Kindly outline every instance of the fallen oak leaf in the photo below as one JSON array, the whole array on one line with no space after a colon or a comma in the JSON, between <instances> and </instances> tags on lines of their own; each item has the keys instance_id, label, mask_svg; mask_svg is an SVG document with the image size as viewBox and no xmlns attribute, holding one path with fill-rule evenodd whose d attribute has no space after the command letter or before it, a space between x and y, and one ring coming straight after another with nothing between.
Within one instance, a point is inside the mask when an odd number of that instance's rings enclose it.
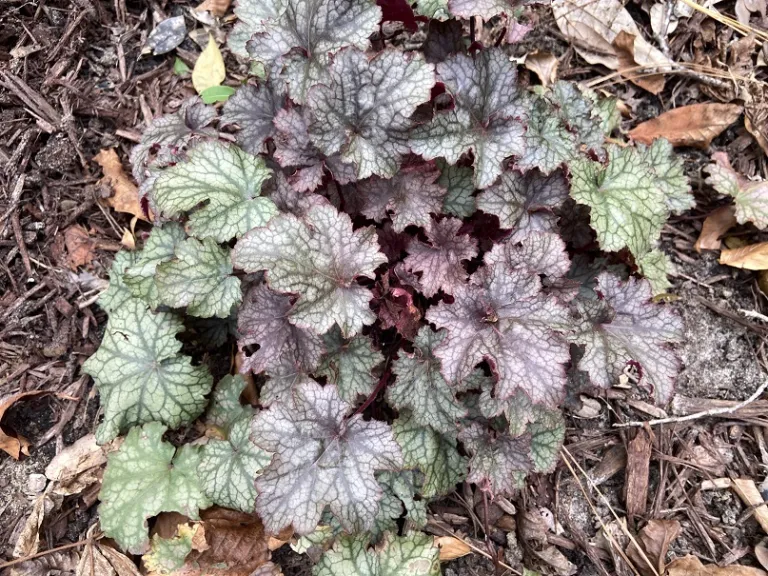
<instances>
[{"instance_id":1,"label":"fallen oak leaf","mask_svg":"<svg viewBox=\"0 0 768 576\"><path fill-rule=\"evenodd\" d=\"M711 141L737 120L743 111L743 107L733 104L699 103L673 109L638 125L629 132L630 139L648 145L658 138L665 138L674 146L689 146L704 149L710 145Z\"/></svg>"},{"instance_id":2,"label":"fallen oak leaf","mask_svg":"<svg viewBox=\"0 0 768 576\"><path fill-rule=\"evenodd\" d=\"M671 64L668 58L644 39L637 25L619 0L553 0L552 8L558 27L567 38L573 41L575 50L590 64L601 64L615 71L626 67L626 62L622 64L614 42L622 31L634 37L630 46L628 36L619 40L619 47L623 50L631 46L632 59L637 66L664 70ZM633 78L636 74L628 77L632 82L645 89L641 79ZM658 85L651 85L655 90Z\"/></svg>"},{"instance_id":3,"label":"fallen oak leaf","mask_svg":"<svg viewBox=\"0 0 768 576\"><path fill-rule=\"evenodd\" d=\"M639 47L636 41L639 36L622 29L612 42L619 64L618 70L621 75L631 81L635 84L653 94L658 94L663 90L665 82L663 74L649 74L644 70L638 70L638 65L642 59L636 56L637 51L643 50L642 43Z\"/></svg>"},{"instance_id":4,"label":"fallen oak leaf","mask_svg":"<svg viewBox=\"0 0 768 576\"><path fill-rule=\"evenodd\" d=\"M732 227L737 224L734 206L728 205L717 209L708 215L704 221L699 237L694 245L695 250L700 253L703 250L718 250L722 247L720 238Z\"/></svg>"},{"instance_id":5,"label":"fallen oak leaf","mask_svg":"<svg viewBox=\"0 0 768 576\"><path fill-rule=\"evenodd\" d=\"M0 450L3 450L16 460L19 460L21 454L29 456L29 448L30 444L28 440L21 436L11 436L4 432L0 426ZM30 391L6 396L0 399L0 423L6 411L14 404L18 401L24 398L46 394L48 391Z\"/></svg>"},{"instance_id":6,"label":"fallen oak leaf","mask_svg":"<svg viewBox=\"0 0 768 576\"><path fill-rule=\"evenodd\" d=\"M768 241L732 249L726 249L721 252L719 263L733 267L751 270L768 270Z\"/></svg>"},{"instance_id":7,"label":"fallen oak leaf","mask_svg":"<svg viewBox=\"0 0 768 576\"><path fill-rule=\"evenodd\" d=\"M127 175L117 154L114 149L103 149L92 159L101 166L104 176L100 182L113 190L113 195L105 199L106 204L118 212L127 213L147 222L152 218L152 214L147 215L142 208L137 187Z\"/></svg>"},{"instance_id":8,"label":"fallen oak leaf","mask_svg":"<svg viewBox=\"0 0 768 576\"><path fill-rule=\"evenodd\" d=\"M627 548L626 553L643 576L653 576L657 574L663 574L666 561L666 556L670 545L681 532L681 524L676 520L662 520L652 519L641 529L635 541L631 542ZM639 548L644 552L646 558L652 563L653 567L648 565Z\"/></svg>"},{"instance_id":9,"label":"fallen oak leaf","mask_svg":"<svg viewBox=\"0 0 768 576\"><path fill-rule=\"evenodd\" d=\"M766 572L757 568L737 565L732 565L721 567L713 564L705 565L696 557L688 554L687 556L673 560L667 567L667 576L767 576Z\"/></svg>"}]
</instances>

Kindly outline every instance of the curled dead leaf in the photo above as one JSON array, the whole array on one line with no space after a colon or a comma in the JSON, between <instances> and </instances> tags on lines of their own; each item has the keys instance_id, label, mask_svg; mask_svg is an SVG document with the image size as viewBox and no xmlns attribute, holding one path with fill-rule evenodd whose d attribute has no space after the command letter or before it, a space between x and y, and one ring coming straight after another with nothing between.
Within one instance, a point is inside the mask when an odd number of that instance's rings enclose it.
<instances>
[{"instance_id":1,"label":"curled dead leaf","mask_svg":"<svg viewBox=\"0 0 768 576\"><path fill-rule=\"evenodd\" d=\"M667 567L667 576L768 576L764 571L757 568L737 565L730 565L725 567L721 567L716 565L705 565L695 556L690 555L673 560Z\"/></svg>"},{"instance_id":2,"label":"curled dead leaf","mask_svg":"<svg viewBox=\"0 0 768 576\"><path fill-rule=\"evenodd\" d=\"M637 25L619 0L553 0L552 7L557 25L563 34L573 42L574 48L589 64L601 64L613 70L627 69L631 58L633 68L641 67L655 69L663 69L669 66L670 62L668 58L644 39ZM663 79L653 78L647 80L636 70L624 74L632 82L645 89L660 90L663 86ZM626 33L616 42L617 38L622 32Z\"/></svg>"},{"instance_id":3,"label":"curled dead leaf","mask_svg":"<svg viewBox=\"0 0 768 576\"><path fill-rule=\"evenodd\" d=\"M643 70L637 68L644 65L638 63L642 60L636 52L643 49L637 46L638 35L622 30L616 36L612 43L619 63L618 70L621 75L629 79L635 84L653 94L658 94L663 90L665 82L663 74L650 74Z\"/></svg>"},{"instance_id":4,"label":"curled dead leaf","mask_svg":"<svg viewBox=\"0 0 768 576\"><path fill-rule=\"evenodd\" d=\"M94 434L90 434L81 438L57 454L45 469L45 475L53 483L52 492L66 496L79 493L100 480L103 471L102 467L106 462L106 450L97 444Z\"/></svg>"},{"instance_id":5,"label":"curled dead leaf","mask_svg":"<svg viewBox=\"0 0 768 576\"><path fill-rule=\"evenodd\" d=\"M735 215L735 208L731 205L726 205L715 210L707 216L703 223L701 232L694 246L695 250L700 253L703 250L719 250L721 247L721 237L732 227L737 223Z\"/></svg>"},{"instance_id":6,"label":"curled dead leaf","mask_svg":"<svg viewBox=\"0 0 768 576\"><path fill-rule=\"evenodd\" d=\"M743 111L742 107L734 104L700 103L673 109L664 113L657 117L640 124L630 131L629 135L633 140L646 144L651 144L656 138L665 138L674 146L689 146L703 149L708 147L711 141L737 120Z\"/></svg>"},{"instance_id":7,"label":"curled dead leaf","mask_svg":"<svg viewBox=\"0 0 768 576\"><path fill-rule=\"evenodd\" d=\"M100 165L104 173L101 183L113 190L113 195L105 199L105 203L118 212L128 213L144 221L149 221L141 206L137 187L125 172L118 156L114 149L103 149L92 159Z\"/></svg>"},{"instance_id":8,"label":"curled dead leaf","mask_svg":"<svg viewBox=\"0 0 768 576\"><path fill-rule=\"evenodd\" d=\"M3 431L2 427L0 427L0 449L7 453L16 460L20 459L20 454L29 455L29 441L20 435L12 436ZM32 391L28 392L13 394L0 398L0 423L5 413L13 404L22 399L47 393L44 391Z\"/></svg>"},{"instance_id":9,"label":"curled dead leaf","mask_svg":"<svg viewBox=\"0 0 768 576\"><path fill-rule=\"evenodd\" d=\"M551 52L541 51L534 51L526 56L524 65L529 70L533 72L537 75L544 86L548 87L555 83L557 79L558 64L558 60Z\"/></svg>"},{"instance_id":10,"label":"curled dead leaf","mask_svg":"<svg viewBox=\"0 0 768 576\"><path fill-rule=\"evenodd\" d=\"M680 523L676 520L662 520L652 519L641 529L636 539L637 545L632 541L626 549L627 555L643 576L654 576L658 574L663 574L666 563L666 557L670 544L679 536L681 529ZM651 567L640 552L640 548L649 562L653 565Z\"/></svg>"},{"instance_id":11,"label":"curled dead leaf","mask_svg":"<svg viewBox=\"0 0 768 576\"><path fill-rule=\"evenodd\" d=\"M768 270L768 242L763 242L732 249L726 249L721 252L719 263L733 267L751 270Z\"/></svg>"},{"instance_id":12,"label":"curled dead leaf","mask_svg":"<svg viewBox=\"0 0 768 576\"><path fill-rule=\"evenodd\" d=\"M456 559L467 555L471 553L471 548L464 542L452 536L442 536L434 538L434 544L440 548L439 557L440 561L443 562Z\"/></svg>"},{"instance_id":13,"label":"curled dead leaf","mask_svg":"<svg viewBox=\"0 0 768 576\"><path fill-rule=\"evenodd\" d=\"M94 257L96 248L96 244L95 240L91 238L87 230L82 225L76 224L64 230L65 245L68 253L67 259L69 266L74 270L81 266L85 266L91 263Z\"/></svg>"}]
</instances>

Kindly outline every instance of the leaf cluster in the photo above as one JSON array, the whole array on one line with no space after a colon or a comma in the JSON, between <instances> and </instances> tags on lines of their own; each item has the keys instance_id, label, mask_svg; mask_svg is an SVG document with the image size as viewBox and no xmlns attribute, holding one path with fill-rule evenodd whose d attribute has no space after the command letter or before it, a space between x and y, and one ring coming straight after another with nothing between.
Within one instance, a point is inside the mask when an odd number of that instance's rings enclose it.
<instances>
[{"instance_id":1,"label":"leaf cluster","mask_svg":"<svg viewBox=\"0 0 768 576\"><path fill-rule=\"evenodd\" d=\"M476 0L416 2L417 13L433 18L421 50L405 51L381 33L382 10L371 0L240 0L230 50L262 66L266 76L249 79L219 111L196 100L187 101L176 114L156 120L132 155L134 173L157 220L141 250L118 254L100 303L110 316L101 348L84 366L98 384L104 415L97 437L102 443L127 432L123 447L110 458L102 494L102 527L123 546L139 553L148 547L146 520L161 511L175 510L191 517L210 504L257 513L272 534L292 526L302 548L337 541L317 566L317 574L436 574L436 552L429 540L411 531L426 524L426 504L468 481L492 497L514 494L529 474L552 471L566 432L561 408L567 396L591 387L608 388L629 374L661 404L670 399L680 362L671 345L682 337L681 319L651 297L666 288L667 259L656 245L668 215L688 208L692 201L681 163L664 140L649 147L616 144L610 136L619 123L615 102L563 81L547 89L525 85L503 47L470 47L462 18L506 13L508 3ZM177 334L197 322L219 325L210 352L227 342L237 346L242 373L213 383L208 360L182 354ZM192 423L202 416L207 440L177 449L160 439L164 430ZM241 403L241 394L252 376L251 403Z\"/></svg>"}]
</instances>

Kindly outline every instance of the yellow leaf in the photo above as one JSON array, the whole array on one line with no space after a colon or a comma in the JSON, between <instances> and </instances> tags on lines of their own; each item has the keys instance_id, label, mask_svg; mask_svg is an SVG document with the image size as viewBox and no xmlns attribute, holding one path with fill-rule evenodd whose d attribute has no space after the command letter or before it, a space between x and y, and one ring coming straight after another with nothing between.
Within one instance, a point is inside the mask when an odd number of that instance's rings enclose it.
<instances>
[{"instance_id":1,"label":"yellow leaf","mask_svg":"<svg viewBox=\"0 0 768 576\"><path fill-rule=\"evenodd\" d=\"M768 242L764 242L733 249L722 250L719 262L724 265L751 270L764 270L768 269Z\"/></svg>"},{"instance_id":2,"label":"yellow leaf","mask_svg":"<svg viewBox=\"0 0 768 576\"><path fill-rule=\"evenodd\" d=\"M434 537L435 545L440 548L439 557L440 561L447 561L462 557L471 553L471 550L467 544L457 538L450 536Z\"/></svg>"},{"instance_id":3,"label":"yellow leaf","mask_svg":"<svg viewBox=\"0 0 768 576\"><path fill-rule=\"evenodd\" d=\"M223 58L219 49L212 35L209 34L208 44L196 61L192 74L192 80L194 88L199 94L208 88L220 85L225 78L226 73Z\"/></svg>"}]
</instances>

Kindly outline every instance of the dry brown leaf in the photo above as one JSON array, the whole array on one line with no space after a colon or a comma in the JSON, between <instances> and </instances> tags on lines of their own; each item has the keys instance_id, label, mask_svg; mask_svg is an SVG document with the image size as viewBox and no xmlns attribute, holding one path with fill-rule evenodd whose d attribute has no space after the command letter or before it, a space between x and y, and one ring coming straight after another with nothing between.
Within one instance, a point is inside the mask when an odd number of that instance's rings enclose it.
<instances>
[{"instance_id":1,"label":"dry brown leaf","mask_svg":"<svg viewBox=\"0 0 768 576\"><path fill-rule=\"evenodd\" d=\"M708 147L711 141L737 120L743 111L742 107L734 104L700 103L676 108L664 113L657 117L642 123L630 131L629 135L633 140L646 144L651 144L656 138L665 138L674 146L689 146L703 149Z\"/></svg>"},{"instance_id":2,"label":"dry brown leaf","mask_svg":"<svg viewBox=\"0 0 768 576\"><path fill-rule=\"evenodd\" d=\"M50 511L54 507L51 499L45 493L37 497L17 539L13 551L13 556L16 558L26 557L37 553L39 544L39 530L45 516L46 510Z\"/></svg>"},{"instance_id":3,"label":"dry brown leaf","mask_svg":"<svg viewBox=\"0 0 768 576\"><path fill-rule=\"evenodd\" d=\"M125 172L118 156L114 149L102 149L93 159L100 165L104 173L101 183L113 189L113 195L104 201L116 211L131 214L142 220L149 221L142 210L137 187Z\"/></svg>"},{"instance_id":4,"label":"dry brown leaf","mask_svg":"<svg viewBox=\"0 0 768 576\"><path fill-rule=\"evenodd\" d=\"M635 67L639 66L656 69L668 67L670 63L668 58L644 39L640 30L620 0L553 0L552 7L557 24L564 36L573 41L574 48L589 64L600 64L617 71L621 67L626 68L626 62L622 66L614 42L622 31L633 38L630 45L628 36L624 36L618 43L623 47L624 56L631 54ZM642 72L635 71L627 74L628 79L644 88L643 84L649 85L645 78L637 78ZM654 90L663 85L663 78L660 82L654 78L649 84Z\"/></svg>"},{"instance_id":5,"label":"dry brown leaf","mask_svg":"<svg viewBox=\"0 0 768 576\"><path fill-rule=\"evenodd\" d=\"M663 574L666 563L666 556L670 545L680 533L681 529L680 523L676 520L660 520L652 519L640 531L636 540L648 560L652 563L655 570L651 568L645 560L634 542L630 543L626 550L627 555L632 561L637 569L645 576L652 576Z\"/></svg>"},{"instance_id":6,"label":"dry brown leaf","mask_svg":"<svg viewBox=\"0 0 768 576\"><path fill-rule=\"evenodd\" d=\"M95 529L95 525L87 532L90 539L84 547L80 561L77 567L76 576L141 576L140 571L132 560L120 552L92 538Z\"/></svg>"},{"instance_id":7,"label":"dry brown leaf","mask_svg":"<svg viewBox=\"0 0 768 576\"><path fill-rule=\"evenodd\" d=\"M567 559L558 549L553 546L548 546L541 550L534 551L534 554L540 559L550 566L558 576L571 576L577 573L578 570L576 566Z\"/></svg>"},{"instance_id":8,"label":"dry brown leaf","mask_svg":"<svg viewBox=\"0 0 768 576\"><path fill-rule=\"evenodd\" d=\"M259 518L255 515L214 507L202 512L200 526L202 527L207 547L203 550L194 550L187 556L184 566L173 572L170 576L249 576L268 562L270 555L267 536ZM165 538L173 537L180 525L184 525L189 519L179 514L164 514L158 517L161 526L155 526L153 531ZM270 572L265 573L270 576Z\"/></svg>"},{"instance_id":9,"label":"dry brown leaf","mask_svg":"<svg viewBox=\"0 0 768 576\"><path fill-rule=\"evenodd\" d=\"M721 253L719 263L733 267L751 270L768 270L768 241L731 249L724 249Z\"/></svg>"},{"instance_id":10,"label":"dry brown leaf","mask_svg":"<svg viewBox=\"0 0 768 576\"><path fill-rule=\"evenodd\" d=\"M225 15L231 4L231 0L205 0L194 9L199 12L208 11L213 15L217 17L222 17Z\"/></svg>"},{"instance_id":11,"label":"dry brown leaf","mask_svg":"<svg viewBox=\"0 0 768 576\"><path fill-rule=\"evenodd\" d=\"M763 99L756 104L747 105L745 108L745 127L749 133L753 136L766 155L768 155L768 106Z\"/></svg>"},{"instance_id":12,"label":"dry brown leaf","mask_svg":"<svg viewBox=\"0 0 768 576\"><path fill-rule=\"evenodd\" d=\"M49 553L43 556L22 562L14 566L7 572L3 572L3 574L10 574L10 576L49 576L70 574L75 570L78 563L78 555L76 551L72 550L67 550Z\"/></svg>"},{"instance_id":13,"label":"dry brown leaf","mask_svg":"<svg viewBox=\"0 0 768 576\"><path fill-rule=\"evenodd\" d=\"M744 504L753 509L753 515L762 528L764 532L768 533L768 508L760 492L752 479L748 478L736 478L732 480L732 487L734 491L744 503Z\"/></svg>"},{"instance_id":14,"label":"dry brown leaf","mask_svg":"<svg viewBox=\"0 0 768 576\"><path fill-rule=\"evenodd\" d=\"M557 80L558 62L557 58L550 52L542 51L534 51L526 56L524 65L529 70L533 72L537 75L544 86L548 87L554 84Z\"/></svg>"},{"instance_id":15,"label":"dry brown leaf","mask_svg":"<svg viewBox=\"0 0 768 576\"><path fill-rule=\"evenodd\" d=\"M637 70L638 64L635 54L637 36L626 31L622 30L612 42L619 64L619 72L625 77L631 80L635 84L653 94L658 94L663 90L665 82L663 74L649 74L643 70Z\"/></svg>"},{"instance_id":16,"label":"dry brown leaf","mask_svg":"<svg viewBox=\"0 0 768 576\"><path fill-rule=\"evenodd\" d=\"M625 478L625 488L626 510L628 518L636 516L642 516L645 512L646 508L649 477L649 467L652 448L652 443L648 432L643 429L639 429L636 435L629 443L627 453L627 468Z\"/></svg>"},{"instance_id":17,"label":"dry brown leaf","mask_svg":"<svg viewBox=\"0 0 768 576\"><path fill-rule=\"evenodd\" d=\"M0 449L7 453L16 460L20 459L20 454L29 455L29 441L21 436L11 436L5 433L0 426ZM6 411L16 402L24 398L48 393L45 391L30 391L6 396L0 399L0 424Z\"/></svg>"},{"instance_id":18,"label":"dry brown leaf","mask_svg":"<svg viewBox=\"0 0 768 576\"><path fill-rule=\"evenodd\" d=\"M65 244L68 255L67 259L69 265L73 270L79 267L88 265L93 260L96 248L96 242L90 236L87 230L82 225L76 224L71 226L64 231Z\"/></svg>"},{"instance_id":19,"label":"dry brown leaf","mask_svg":"<svg viewBox=\"0 0 768 576\"><path fill-rule=\"evenodd\" d=\"M700 253L703 250L719 250L721 247L721 237L732 227L736 225L735 210L734 205L727 205L717 209L708 215L704 221L699 237L694 245L695 250Z\"/></svg>"},{"instance_id":20,"label":"dry brown leaf","mask_svg":"<svg viewBox=\"0 0 768 576\"><path fill-rule=\"evenodd\" d=\"M71 445L67 447L54 457L45 470L46 477L54 483L52 489L54 493L66 496L79 493L100 480L102 473L101 467L106 463L106 452L103 447L98 445L92 433L81 438Z\"/></svg>"},{"instance_id":21,"label":"dry brown leaf","mask_svg":"<svg viewBox=\"0 0 768 576\"><path fill-rule=\"evenodd\" d=\"M730 565L725 567L721 567L716 565L703 565L697 557L690 555L673 560L667 567L667 576L768 576L764 571L757 568L735 565Z\"/></svg>"},{"instance_id":22,"label":"dry brown leaf","mask_svg":"<svg viewBox=\"0 0 768 576\"><path fill-rule=\"evenodd\" d=\"M755 546L755 555L763 568L768 569L768 548L766 545L766 540L763 540Z\"/></svg>"},{"instance_id":23,"label":"dry brown leaf","mask_svg":"<svg viewBox=\"0 0 768 576\"><path fill-rule=\"evenodd\" d=\"M443 562L456 559L467 555L471 553L471 548L464 542L453 536L436 536L434 539L434 543L440 550L439 555L439 559Z\"/></svg>"}]
</instances>

